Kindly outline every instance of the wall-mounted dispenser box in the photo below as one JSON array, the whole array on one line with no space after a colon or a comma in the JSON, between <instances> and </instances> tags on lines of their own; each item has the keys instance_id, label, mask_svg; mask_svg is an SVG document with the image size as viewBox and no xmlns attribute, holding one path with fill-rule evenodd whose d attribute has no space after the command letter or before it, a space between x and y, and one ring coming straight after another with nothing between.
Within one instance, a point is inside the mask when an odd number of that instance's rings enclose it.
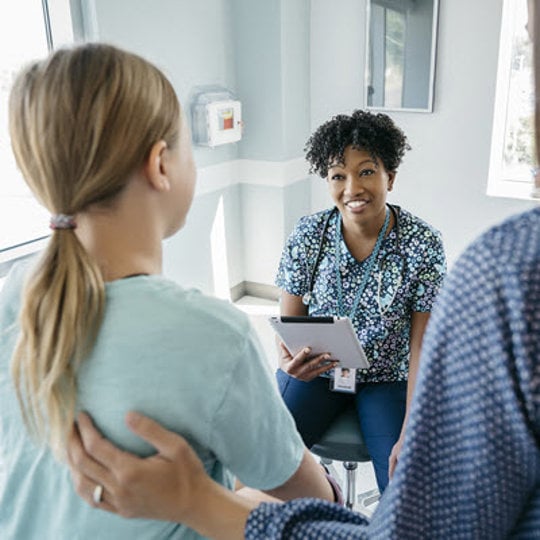
<instances>
[{"instance_id":1,"label":"wall-mounted dispenser box","mask_svg":"<svg viewBox=\"0 0 540 540\"><path fill-rule=\"evenodd\" d=\"M216 89L196 94L191 104L193 140L195 144L212 147L220 145L239 141L242 135L241 101L235 100L231 92L225 89Z\"/></svg>"}]
</instances>

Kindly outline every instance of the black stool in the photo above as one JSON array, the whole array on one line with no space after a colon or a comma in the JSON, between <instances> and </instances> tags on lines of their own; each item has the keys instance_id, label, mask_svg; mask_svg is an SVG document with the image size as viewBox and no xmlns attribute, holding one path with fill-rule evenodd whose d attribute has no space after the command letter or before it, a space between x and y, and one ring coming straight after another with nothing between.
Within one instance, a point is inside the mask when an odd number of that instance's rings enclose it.
<instances>
[{"instance_id":1,"label":"black stool","mask_svg":"<svg viewBox=\"0 0 540 540\"><path fill-rule=\"evenodd\" d=\"M352 406L342 412L324 434L319 442L312 446L310 451L320 457L323 464L328 465L335 460L342 462L346 472L345 477L345 504L347 508L353 509L356 496L356 470L359 462L366 462L371 460L366 447L361 433L356 410ZM365 507L379 500L379 491L375 489L361 494L361 503Z\"/></svg>"}]
</instances>

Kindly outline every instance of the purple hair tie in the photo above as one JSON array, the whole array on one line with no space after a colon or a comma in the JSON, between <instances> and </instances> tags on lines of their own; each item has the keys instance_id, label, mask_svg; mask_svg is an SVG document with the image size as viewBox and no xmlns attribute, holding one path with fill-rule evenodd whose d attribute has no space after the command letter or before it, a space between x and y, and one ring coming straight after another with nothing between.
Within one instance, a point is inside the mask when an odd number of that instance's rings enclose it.
<instances>
[{"instance_id":1,"label":"purple hair tie","mask_svg":"<svg viewBox=\"0 0 540 540\"><path fill-rule=\"evenodd\" d=\"M74 216L70 215L62 214L58 214L51 216L50 223L50 228L54 230L75 229L77 226Z\"/></svg>"}]
</instances>

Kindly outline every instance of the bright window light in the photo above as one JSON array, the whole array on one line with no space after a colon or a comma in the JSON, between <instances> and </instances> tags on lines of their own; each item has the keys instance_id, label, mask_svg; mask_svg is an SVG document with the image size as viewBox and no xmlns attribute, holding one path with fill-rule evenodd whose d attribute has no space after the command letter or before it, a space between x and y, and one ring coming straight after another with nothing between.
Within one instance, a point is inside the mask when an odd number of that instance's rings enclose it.
<instances>
[{"instance_id":1,"label":"bright window light","mask_svg":"<svg viewBox=\"0 0 540 540\"><path fill-rule=\"evenodd\" d=\"M211 234L211 243L212 265L214 288L214 295L219 298L230 300L230 292L228 268L227 255L227 249L225 229L225 215L224 210L223 197L220 197L214 220L212 225Z\"/></svg>"},{"instance_id":2,"label":"bright window light","mask_svg":"<svg viewBox=\"0 0 540 540\"><path fill-rule=\"evenodd\" d=\"M19 0L10 3L9 9L3 9L0 19L0 168L1 172L0 189L0 266L7 261L17 258L42 247L43 243L42 239L49 235L48 222L48 213L32 196L15 164L8 133L8 97L15 74L26 64L32 60L43 58L49 53L48 35L50 40L55 35L55 46L74 41L68 0Z\"/></svg>"},{"instance_id":3,"label":"bright window light","mask_svg":"<svg viewBox=\"0 0 540 540\"><path fill-rule=\"evenodd\" d=\"M531 198L532 184L531 169L536 166L534 155L534 93L532 67L532 48L526 27L527 17L527 1L504 0L500 44L490 166L488 188L488 195L527 199Z\"/></svg>"}]
</instances>

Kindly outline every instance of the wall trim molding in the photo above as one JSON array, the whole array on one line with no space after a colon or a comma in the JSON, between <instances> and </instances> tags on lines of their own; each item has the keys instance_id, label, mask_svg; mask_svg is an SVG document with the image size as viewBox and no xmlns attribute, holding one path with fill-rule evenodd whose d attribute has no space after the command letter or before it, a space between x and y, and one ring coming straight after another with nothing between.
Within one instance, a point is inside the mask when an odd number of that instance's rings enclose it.
<instances>
[{"instance_id":1,"label":"wall trim molding","mask_svg":"<svg viewBox=\"0 0 540 540\"><path fill-rule=\"evenodd\" d=\"M241 184L282 188L309 177L308 165L304 158L296 158L291 160L278 162L272 161L239 159L199 168L197 172L196 197L224 189L234 185Z\"/></svg>"}]
</instances>

